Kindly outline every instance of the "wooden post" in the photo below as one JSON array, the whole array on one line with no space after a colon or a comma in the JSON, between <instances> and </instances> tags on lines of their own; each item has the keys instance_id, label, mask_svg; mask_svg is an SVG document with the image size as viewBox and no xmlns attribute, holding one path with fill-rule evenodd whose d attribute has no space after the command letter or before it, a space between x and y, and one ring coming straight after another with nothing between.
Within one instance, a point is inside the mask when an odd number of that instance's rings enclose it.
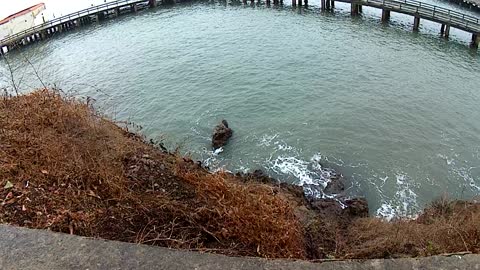
<instances>
[{"instance_id":1,"label":"wooden post","mask_svg":"<svg viewBox=\"0 0 480 270\"><path fill-rule=\"evenodd\" d=\"M330 10L331 9L330 0L326 0L325 7L326 10Z\"/></svg>"},{"instance_id":2,"label":"wooden post","mask_svg":"<svg viewBox=\"0 0 480 270\"><path fill-rule=\"evenodd\" d=\"M363 11L363 5L357 5L358 13L362 13Z\"/></svg>"},{"instance_id":3,"label":"wooden post","mask_svg":"<svg viewBox=\"0 0 480 270\"><path fill-rule=\"evenodd\" d=\"M302 0L298 0L298 6L302 6Z\"/></svg>"},{"instance_id":4,"label":"wooden post","mask_svg":"<svg viewBox=\"0 0 480 270\"><path fill-rule=\"evenodd\" d=\"M384 9L382 11L382 19L380 19L384 22L385 22L389 21L390 17L390 10Z\"/></svg>"},{"instance_id":5,"label":"wooden post","mask_svg":"<svg viewBox=\"0 0 480 270\"><path fill-rule=\"evenodd\" d=\"M442 24L441 27L440 32L441 36L443 36L445 31L445 24Z\"/></svg>"},{"instance_id":6,"label":"wooden post","mask_svg":"<svg viewBox=\"0 0 480 270\"><path fill-rule=\"evenodd\" d=\"M326 0L321 0L321 10L325 10L326 8Z\"/></svg>"},{"instance_id":7,"label":"wooden post","mask_svg":"<svg viewBox=\"0 0 480 270\"><path fill-rule=\"evenodd\" d=\"M414 18L414 22L413 31L418 31L419 29L420 21L420 17L416 16Z\"/></svg>"},{"instance_id":8,"label":"wooden post","mask_svg":"<svg viewBox=\"0 0 480 270\"><path fill-rule=\"evenodd\" d=\"M450 26L451 25L446 25L445 28L444 36L447 40L449 38Z\"/></svg>"},{"instance_id":9,"label":"wooden post","mask_svg":"<svg viewBox=\"0 0 480 270\"><path fill-rule=\"evenodd\" d=\"M480 42L480 33L475 33L473 34L472 35L472 40L470 46L470 47L474 49L478 49Z\"/></svg>"},{"instance_id":10,"label":"wooden post","mask_svg":"<svg viewBox=\"0 0 480 270\"><path fill-rule=\"evenodd\" d=\"M308 7L308 0L303 0L304 2L305 7Z\"/></svg>"},{"instance_id":11,"label":"wooden post","mask_svg":"<svg viewBox=\"0 0 480 270\"><path fill-rule=\"evenodd\" d=\"M335 1L333 0L331 0L331 8L334 9L335 7Z\"/></svg>"},{"instance_id":12,"label":"wooden post","mask_svg":"<svg viewBox=\"0 0 480 270\"><path fill-rule=\"evenodd\" d=\"M292 0L292 7L296 7L296 0Z\"/></svg>"},{"instance_id":13,"label":"wooden post","mask_svg":"<svg viewBox=\"0 0 480 270\"><path fill-rule=\"evenodd\" d=\"M358 5L356 3L352 2L351 5L351 15L353 16L358 15L359 10L358 9Z\"/></svg>"},{"instance_id":14,"label":"wooden post","mask_svg":"<svg viewBox=\"0 0 480 270\"><path fill-rule=\"evenodd\" d=\"M137 6L136 4L131 4L130 8L131 10L131 12L136 13L138 11Z\"/></svg>"},{"instance_id":15,"label":"wooden post","mask_svg":"<svg viewBox=\"0 0 480 270\"><path fill-rule=\"evenodd\" d=\"M150 8L153 8L157 6L157 1L155 0L149 0L149 4Z\"/></svg>"}]
</instances>

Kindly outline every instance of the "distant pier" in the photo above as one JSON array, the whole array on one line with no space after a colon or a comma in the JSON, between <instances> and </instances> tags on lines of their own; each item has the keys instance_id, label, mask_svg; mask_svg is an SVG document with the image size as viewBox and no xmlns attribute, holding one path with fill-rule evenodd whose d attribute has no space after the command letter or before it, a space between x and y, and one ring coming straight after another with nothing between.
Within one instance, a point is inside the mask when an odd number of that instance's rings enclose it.
<instances>
[{"instance_id":1,"label":"distant pier","mask_svg":"<svg viewBox=\"0 0 480 270\"><path fill-rule=\"evenodd\" d=\"M480 19L463 13L413 0L315 0L320 2L320 6L323 11L328 11L333 10L335 6L335 2L342 2L351 4L351 13L354 17L362 12L362 6L368 6L377 8L382 10L382 21L389 21L391 12L397 12L413 16L413 31L419 31L420 20L427 20L439 23L441 24L439 31L442 37L449 38L451 27L457 28L472 34L470 46L473 48L478 49L480 42ZM7 37L0 41L0 56L17 48L22 47L40 40L44 40L58 33L103 20L107 18L116 17L124 13L134 13L141 9L157 7L158 3L165 4L175 3L175 0L132 0L120 0L96 6L63 16ZM308 0L292 0L292 6L294 7L303 5L308 6ZM274 5L283 5L283 0L265 0L268 7L273 2ZM246 4L248 0L241 0ZM253 3L256 0L249 0Z\"/></svg>"},{"instance_id":2,"label":"distant pier","mask_svg":"<svg viewBox=\"0 0 480 270\"><path fill-rule=\"evenodd\" d=\"M2 55L17 48L22 47L35 42L46 39L56 34L76 28L85 25L104 20L108 18L115 17L125 13L134 13L142 9L149 8L153 8L157 6L159 0L120 0L118 1L110 2L85 9L54 19L42 24L20 32L13 35L8 36L0 41L0 55ZM161 3L168 3L175 0L161 0Z\"/></svg>"},{"instance_id":3,"label":"distant pier","mask_svg":"<svg viewBox=\"0 0 480 270\"><path fill-rule=\"evenodd\" d=\"M480 0L447 0L450 2L455 3L461 6L466 7L475 11L480 12Z\"/></svg>"}]
</instances>

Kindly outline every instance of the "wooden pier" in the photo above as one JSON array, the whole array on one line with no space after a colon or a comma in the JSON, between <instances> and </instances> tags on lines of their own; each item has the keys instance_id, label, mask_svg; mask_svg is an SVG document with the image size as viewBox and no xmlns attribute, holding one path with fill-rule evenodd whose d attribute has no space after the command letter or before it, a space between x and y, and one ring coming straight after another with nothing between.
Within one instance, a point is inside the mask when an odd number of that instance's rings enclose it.
<instances>
[{"instance_id":1,"label":"wooden pier","mask_svg":"<svg viewBox=\"0 0 480 270\"><path fill-rule=\"evenodd\" d=\"M443 37L448 38L452 27L468 32L472 34L471 47L477 49L480 43L480 19L466 14L413 0L319 0L321 9L324 10L333 10L335 6L336 1L350 4L352 17L362 12L362 6L368 6L377 8L382 10L382 21L388 21L390 18L390 12L397 12L413 16L413 30L418 32L421 19L436 22L441 24L439 31ZM125 13L133 13L143 8L152 8L156 7L159 1L163 4L170 4L175 2L176 0L119 0L92 7L55 19L8 37L0 41L0 56L11 50L30 44L37 41L46 39L58 33L96 22ZM308 6L308 0L292 0L292 6ZM272 1L274 5L283 5L283 0L265 0L268 7ZM242 1L247 4L247 0ZM253 4L255 0L250 0Z\"/></svg>"},{"instance_id":2,"label":"wooden pier","mask_svg":"<svg viewBox=\"0 0 480 270\"><path fill-rule=\"evenodd\" d=\"M43 40L62 32L70 30L81 26L97 22L111 17L115 17L125 13L133 13L145 8L153 8L157 6L159 0L120 0L118 1L110 2L92 7L60 17L18 33L12 35L0 40L0 56L7 52L40 40ZM174 0L162 0L162 3L166 4Z\"/></svg>"},{"instance_id":3,"label":"wooden pier","mask_svg":"<svg viewBox=\"0 0 480 270\"><path fill-rule=\"evenodd\" d=\"M480 0L448 0L449 2L454 3L463 7L468 8L474 11L479 12L480 12Z\"/></svg>"},{"instance_id":4,"label":"wooden pier","mask_svg":"<svg viewBox=\"0 0 480 270\"><path fill-rule=\"evenodd\" d=\"M382 9L382 21L389 21L391 11L413 16L413 31L419 31L420 20L423 19L439 23L441 24L440 29L440 34L446 38L449 38L450 28L453 27L471 33L472 35L471 48L478 48L480 41L480 19L466 14L440 7L413 0L335 0L340 2L351 3L352 15L355 15L361 12L361 6L368 6Z\"/></svg>"},{"instance_id":5,"label":"wooden pier","mask_svg":"<svg viewBox=\"0 0 480 270\"><path fill-rule=\"evenodd\" d=\"M348 3L351 5L351 11L352 17L362 12L362 6L368 6L377 8L382 10L382 21L387 22L390 18L391 12L396 12L413 16L413 31L419 31L420 20L423 19L439 23L441 24L439 32L443 37L448 38L450 33L450 28L453 27L468 32L472 34L472 39L470 45L473 48L478 49L480 42L480 19L463 13L413 0L320 0L321 8L323 10L333 9L334 1Z\"/></svg>"}]
</instances>

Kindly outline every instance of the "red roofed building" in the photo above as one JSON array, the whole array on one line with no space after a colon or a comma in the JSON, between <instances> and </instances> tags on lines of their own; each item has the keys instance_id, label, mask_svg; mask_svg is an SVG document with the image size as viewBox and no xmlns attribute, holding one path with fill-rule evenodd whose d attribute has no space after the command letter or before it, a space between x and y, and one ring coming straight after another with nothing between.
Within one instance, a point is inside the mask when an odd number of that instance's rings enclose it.
<instances>
[{"instance_id":1,"label":"red roofed building","mask_svg":"<svg viewBox=\"0 0 480 270\"><path fill-rule=\"evenodd\" d=\"M4 19L0 20L0 40L14 34L28 29L35 26L35 17L45 9L45 3L40 3L23 10L9 16Z\"/></svg>"}]
</instances>

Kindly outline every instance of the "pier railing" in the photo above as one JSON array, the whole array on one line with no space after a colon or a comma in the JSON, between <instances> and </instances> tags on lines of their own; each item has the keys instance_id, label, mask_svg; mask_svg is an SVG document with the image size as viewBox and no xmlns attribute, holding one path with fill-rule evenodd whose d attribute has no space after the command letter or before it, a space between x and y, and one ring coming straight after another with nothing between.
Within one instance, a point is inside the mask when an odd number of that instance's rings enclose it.
<instances>
[{"instance_id":1,"label":"pier railing","mask_svg":"<svg viewBox=\"0 0 480 270\"><path fill-rule=\"evenodd\" d=\"M0 45L10 44L11 42L36 33L48 28L53 27L62 23L67 22L86 16L93 15L99 12L108 10L113 8L122 7L131 4L135 4L139 3L148 2L148 0L118 0L118 1L103 3L105 4L98 5L85 9L59 17L28 29L9 36L1 40L0 41Z\"/></svg>"},{"instance_id":2,"label":"pier railing","mask_svg":"<svg viewBox=\"0 0 480 270\"><path fill-rule=\"evenodd\" d=\"M347 0L344 2L354 2L368 6L372 6L391 10L412 15L415 16L415 15L445 24L451 24L451 25L466 31L480 33L480 19L460 12L437 6L414 0L361 0L357 1L353 0Z\"/></svg>"}]
</instances>

